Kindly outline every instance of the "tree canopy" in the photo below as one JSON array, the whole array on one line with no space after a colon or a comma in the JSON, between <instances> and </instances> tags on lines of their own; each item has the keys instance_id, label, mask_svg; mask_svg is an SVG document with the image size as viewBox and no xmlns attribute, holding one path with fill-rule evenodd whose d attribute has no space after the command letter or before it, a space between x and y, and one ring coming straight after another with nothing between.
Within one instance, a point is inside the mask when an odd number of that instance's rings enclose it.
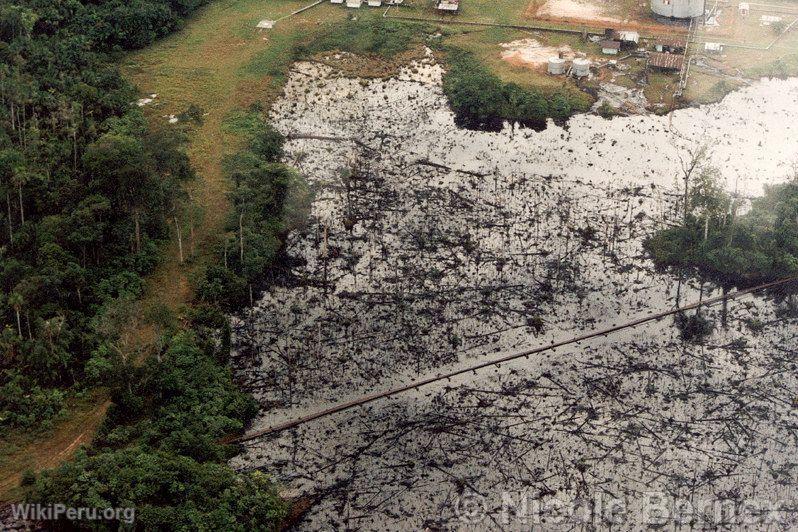
<instances>
[{"instance_id":1,"label":"tree canopy","mask_svg":"<svg viewBox=\"0 0 798 532\"><path fill-rule=\"evenodd\" d=\"M700 174L689 191L687 211L683 224L660 231L647 240L644 245L658 266L686 270L709 278L726 287L736 286L743 287L798 275L798 177L786 183L767 187L763 196L753 200L745 214L738 215L739 201L735 200L718 185L716 171L709 169Z\"/></svg>"}]
</instances>

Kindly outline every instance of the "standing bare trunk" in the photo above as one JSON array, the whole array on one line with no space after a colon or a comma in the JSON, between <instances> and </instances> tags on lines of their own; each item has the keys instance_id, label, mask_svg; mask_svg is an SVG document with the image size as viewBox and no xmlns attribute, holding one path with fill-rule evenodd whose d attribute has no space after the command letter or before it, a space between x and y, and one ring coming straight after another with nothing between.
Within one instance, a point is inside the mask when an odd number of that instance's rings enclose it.
<instances>
[{"instance_id":1,"label":"standing bare trunk","mask_svg":"<svg viewBox=\"0 0 798 532\"><path fill-rule=\"evenodd\" d=\"M136 253L140 253L141 249L141 243L140 220L140 214L137 210L134 215L135 229L135 233Z\"/></svg>"},{"instance_id":2,"label":"standing bare trunk","mask_svg":"<svg viewBox=\"0 0 798 532\"><path fill-rule=\"evenodd\" d=\"M17 321L18 331L19 338L22 339L23 338L22 331L21 322L20 309L19 307L15 307L16 321Z\"/></svg>"},{"instance_id":3,"label":"standing bare trunk","mask_svg":"<svg viewBox=\"0 0 798 532\"><path fill-rule=\"evenodd\" d=\"M190 254L192 257L195 253L195 238L194 225L192 220L190 223Z\"/></svg>"},{"instance_id":4,"label":"standing bare trunk","mask_svg":"<svg viewBox=\"0 0 798 532\"><path fill-rule=\"evenodd\" d=\"M731 246L732 242L733 242L735 225L736 211L737 207L736 200L733 200L730 211L730 224L726 246L727 247Z\"/></svg>"},{"instance_id":5,"label":"standing bare trunk","mask_svg":"<svg viewBox=\"0 0 798 532\"><path fill-rule=\"evenodd\" d=\"M76 128L72 130L73 146L73 171L77 171L78 152L77 147L77 140L76 136L77 132L77 128Z\"/></svg>"},{"instance_id":6,"label":"standing bare trunk","mask_svg":"<svg viewBox=\"0 0 798 532\"><path fill-rule=\"evenodd\" d=\"M174 216L174 222L176 230L178 246L179 256L179 261L181 265L184 261L182 241L182 237L180 228L177 216Z\"/></svg>"},{"instance_id":7,"label":"standing bare trunk","mask_svg":"<svg viewBox=\"0 0 798 532\"><path fill-rule=\"evenodd\" d=\"M19 183L18 184L18 193L19 199L20 215L21 223L23 224L25 223L24 210L23 199L22 186L21 182Z\"/></svg>"},{"instance_id":8,"label":"standing bare trunk","mask_svg":"<svg viewBox=\"0 0 798 532\"><path fill-rule=\"evenodd\" d=\"M12 215L10 195L7 191L6 193L8 220L8 224L9 238L11 243L13 243L13 234Z\"/></svg>"},{"instance_id":9,"label":"standing bare trunk","mask_svg":"<svg viewBox=\"0 0 798 532\"><path fill-rule=\"evenodd\" d=\"M239 237L240 243L240 260L243 269L244 257L244 246L243 223L243 214L240 214L239 219L239 233L240 233Z\"/></svg>"}]
</instances>

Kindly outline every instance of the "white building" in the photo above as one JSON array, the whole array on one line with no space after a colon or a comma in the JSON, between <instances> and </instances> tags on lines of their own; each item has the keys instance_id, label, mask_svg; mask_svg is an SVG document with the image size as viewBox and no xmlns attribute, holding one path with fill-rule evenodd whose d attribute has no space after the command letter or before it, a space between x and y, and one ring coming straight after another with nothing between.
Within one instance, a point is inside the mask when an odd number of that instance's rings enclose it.
<instances>
[{"instance_id":1,"label":"white building","mask_svg":"<svg viewBox=\"0 0 798 532\"><path fill-rule=\"evenodd\" d=\"M360 8L362 4L363 0L346 0L346 7L353 8Z\"/></svg>"},{"instance_id":2,"label":"white building","mask_svg":"<svg viewBox=\"0 0 798 532\"><path fill-rule=\"evenodd\" d=\"M442 11L457 12L459 9L459 0L440 0L437 5L437 9Z\"/></svg>"},{"instance_id":3,"label":"white building","mask_svg":"<svg viewBox=\"0 0 798 532\"><path fill-rule=\"evenodd\" d=\"M638 32L632 31L619 31L619 40L624 43L632 43L636 45L640 43L639 42L640 36Z\"/></svg>"},{"instance_id":4,"label":"white building","mask_svg":"<svg viewBox=\"0 0 798 532\"><path fill-rule=\"evenodd\" d=\"M608 55L617 55L620 50L621 44L619 41L609 40L601 41L600 45L602 49L602 53Z\"/></svg>"}]
</instances>

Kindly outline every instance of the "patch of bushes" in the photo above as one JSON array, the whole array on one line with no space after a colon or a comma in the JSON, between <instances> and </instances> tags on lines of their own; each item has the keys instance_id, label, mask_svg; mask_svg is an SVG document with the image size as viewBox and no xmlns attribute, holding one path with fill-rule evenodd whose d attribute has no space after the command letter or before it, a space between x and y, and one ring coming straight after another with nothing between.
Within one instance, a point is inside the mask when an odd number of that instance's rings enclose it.
<instances>
[{"instance_id":1,"label":"patch of bushes","mask_svg":"<svg viewBox=\"0 0 798 532\"><path fill-rule=\"evenodd\" d=\"M6 370L0 390L0 435L5 427L18 427L27 429L48 427L53 419L63 411L64 392L60 390L43 388L30 379L13 370Z\"/></svg>"},{"instance_id":2,"label":"patch of bushes","mask_svg":"<svg viewBox=\"0 0 798 532\"><path fill-rule=\"evenodd\" d=\"M185 456L136 446L129 448L93 455L81 451L74 460L38 478L33 485L29 500L45 504L65 504L76 507L99 508L133 508L135 513L126 517L137 530L214 530L239 531L275 529L287 513L287 505L278 497L275 486L262 473L238 474L223 464L197 461ZM114 530L121 524L113 522L97 522L92 525L93 530Z\"/></svg>"},{"instance_id":3,"label":"patch of bushes","mask_svg":"<svg viewBox=\"0 0 798 532\"><path fill-rule=\"evenodd\" d=\"M621 114L618 109L614 107L606 101L597 108L596 112L601 116L606 119L610 119Z\"/></svg>"},{"instance_id":4,"label":"patch of bushes","mask_svg":"<svg viewBox=\"0 0 798 532\"><path fill-rule=\"evenodd\" d=\"M501 129L505 121L516 122L538 129L544 128L546 120L551 118L557 121L564 121L576 112L582 112L588 109L584 102L567 89L562 89L549 94L533 89L527 89L513 83L505 83L478 61L471 53L458 49L449 48L447 52L447 63L448 69L443 80L443 89L455 114L457 125L471 129L496 131Z\"/></svg>"},{"instance_id":5,"label":"patch of bushes","mask_svg":"<svg viewBox=\"0 0 798 532\"><path fill-rule=\"evenodd\" d=\"M330 25L307 45L300 46L298 51L303 55L311 55L317 53L335 50L365 55L376 55L386 59L392 59L397 55L408 50L418 42L421 29L418 24L394 20L382 19L365 19L360 16L357 20L350 19L346 21Z\"/></svg>"},{"instance_id":6,"label":"patch of bushes","mask_svg":"<svg viewBox=\"0 0 798 532\"><path fill-rule=\"evenodd\" d=\"M228 220L226 237L219 250L217 263L209 266L196 288L199 301L216 305L227 311L236 310L251 302L254 292L266 283L266 277L282 250L284 239L288 232L303 225L309 212L312 194L302 177L293 169L279 162L283 154L283 136L264 122L253 123L250 118L246 123L251 135L248 148L225 160L225 170L234 187L229 196L234 208Z\"/></svg>"},{"instance_id":7,"label":"patch of bushes","mask_svg":"<svg viewBox=\"0 0 798 532\"><path fill-rule=\"evenodd\" d=\"M692 191L690 204L695 208L700 201L704 206L691 210L680 226L662 230L646 240L643 245L658 266L697 273L727 288L749 286L798 275L798 179L788 183L767 187L764 196L753 201L750 210L740 217L729 212L732 201L722 189L712 188L707 192Z\"/></svg>"},{"instance_id":8,"label":"patch of bushes","mask_svg":"<svg viewBox=\"0 0 798 532\"><path fill-rule=\"evenodd\" d=\"M211 529L222 530L274 529L286 513L286 505L277 495L275 486L263 474L238 474L224 464L236 451L235 447L218 442L224 435L241 431L244 425L257 411L255 400L237 389L225 364L227 344L208 337L219 333L216 327L224 317L217 311L206 309L195 312L194 332L179 333L171 338L168 347L160 357L152 357L141 367L134 367L120 360L108 360L108 372L114 401L92 449L81 452L75 460L26 481L30 484L27 500L40 503L67 503L83 507L136 507L136 527L147 530Z\"/></svg>"},{"instance_id":9,"label":"patch of bushes","mask_svg":"<svg viewBox=\"0 0 798 532\"><path fill-rule=\"evenodd\" d=\"M688 315L685 313L680 313L675 315L675 323L680 332L680 336L683 341L699 343L711 335L714 329L714 323L699 313Z\"/></svg>"}]
</instances>

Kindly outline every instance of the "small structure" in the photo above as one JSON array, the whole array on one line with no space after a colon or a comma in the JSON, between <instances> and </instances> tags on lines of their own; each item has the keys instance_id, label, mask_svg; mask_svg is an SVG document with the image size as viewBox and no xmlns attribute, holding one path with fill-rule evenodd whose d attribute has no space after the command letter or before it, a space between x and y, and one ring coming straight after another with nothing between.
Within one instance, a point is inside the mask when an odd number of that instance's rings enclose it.
<instances>
[{"instance_id":1,"label":"small structure","mask_svg":"<svg viewBox=\"0 0 798 532\"><path fill-rule=\"evenodd\" d=\"M371 7L380 7L382 4L382 0L367 0L367 5Z\"/></svg>"},{"instance_id":2,"label":"small structure","mask_svg":"<svg viewBox=\"0 0 798 532\"><path fill-rule=\"evenodd\" d=\"M360 8L362 5L363 0L346 0L346 7L351 8Z\"/></svg>"},{"instance_id":3,"label":"small structure","mask_svg":"<svg viewBox=\"0 0 798 532\"><path fill-rule=\"evenodd\" d=\"M762 15L760 19L761 26L769 26L775 23L782 22L782 17L770 15Z\"/></svg>"},{"instance_id":4,"label":"small structure","mask_svg":"<svg viewBox=\"0 0 798 532\"><path fill-rule=\"evenodd\" d=\"M256 27L258 29L271 29L274 27L275 21L271 20L267 20L266 19L259 21L259 22Z\"/></svg>"},{"instance_id":5,"label":"small structure","mask_svg":"<svg viewBox=\"0 0 798 532\"><path fill-rule=\"evenodd\" d=\"M344 0L331 0L331 3L334 4L343 4L344 2Z\"/></svg>"},{"instance_id":6,"label":"small structure","mask_svg":"<svg viewBox=\"0 0 798 532\"><path fill-rule=\"evenodd\" d=\"M678 19L685 19L697 17L704 15L705 7L705 0L650 0L651 9L654 13L663 17Z\"/></svg>"},{"instance_id":7,"label":"small structure","mask_svg":"<svg viewBox=\"0 0 798 532\"><path fill-rule=\"evenodd\" d=\"M566 69L566 59L559 57L555 56L548 59L548 73L554 75L561 75L565 73Z\"/></svg>"},{"instance_id":8,"label":"small structure","mask_svg":"<svg viewBox=\"0 0 798 532\"><path fill-rule=\"evenodd\" d=\"M591 63L590 60L583 58L574 59L572 66L573 66L573 75L577 77L584 77L589 76L590 72L590 67Z\"/></svg>"},{"instance_id":9,"label":"small structure","mask_svg":"<svg viewBox=\"0 0 798 532\"><path fill-rule=\"evenodd\" d=\"M684 62L684 56L679 54L663 53L650 53L648 64L651 67L662 70L681 70Z\"/></svg>"},{"instance_id":10,"label":"small structure","mask_svg":"<svg viewBox=\"0 0 798 532\"><path fill-rule=\"evenodd\" d=\"M746 16L750 15L750 4L747 2L740 2L738 6L739 14L742 16Z\"/></svg>"},{"instance_id":11,"label":"small structure","mask_svg":"<svg viewBox=\"0 0 798 532\"><path fill-rule=\"evenodd\" d=\"M437 9L440 10L450 12L457 12L459 9L459 0L439 0L437 5Z\"/></svg>"},{"instance_id":12,"label":"small structure","mask_svg":"<svg viewBox=\"0 0 798 532\"><path fill-rule=\"evenodd\" d=\"M640 37L639 33L634 31L620 31L618 35L618 40L622 43L622 48L626 45L633 48L637 47L639 43Z\"/></svg>"},{"instance_id":13,"label":"small structure","mask_svg":"<svg viewBox=\"0 0 798 532\"><path fill-rule=\"evenodd\" d=\"M621 44L619 41L611 40L602 40L600 44L603 54L612 55L616 55L620 52Z\"/></svg>"},{"instance_id":14,"label":"small structure","mask_svg":"<svg viewBox=\"0 0 798 532\"><path fill-rule=\"evenodd\" d=\"M666 37L657 39L655 43L655 48L657 52L664 53L682 53L685 51L687 44L686 40L678 37L668 38Z\"/></svg>"},{"instance_id":15,"label":"small structure","mask_svg":"<svg viewBox=\"0 0 798 532\"><path fill-rule=\"evenodd\" d=\"M707 42L706 44L705 42L705 51L711 53L722 53L723 49L723 45L720 43L711 42Z\"/></svg>"}]
</instances>

